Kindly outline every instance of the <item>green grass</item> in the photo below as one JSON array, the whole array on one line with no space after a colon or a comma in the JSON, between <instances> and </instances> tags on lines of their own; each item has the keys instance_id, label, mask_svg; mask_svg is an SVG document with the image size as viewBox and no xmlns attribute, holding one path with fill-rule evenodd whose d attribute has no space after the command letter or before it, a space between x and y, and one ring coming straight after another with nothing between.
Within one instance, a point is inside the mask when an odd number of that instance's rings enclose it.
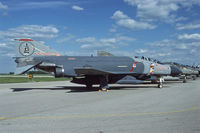
<instances>
[{"instance_id":1,"label":"green grass","mask_svg":"<svg viewBox=\"0 0 200 133\"><path fill-rule=\"evenodd\" d=\"M71 79L69 78L61 78L47 77L35 77L32 79L28 79L28 77L0 77L0 84L5 83L17 83L32 82L40 82L55 81L66 81Z\"/></svg>"}]
</instances>

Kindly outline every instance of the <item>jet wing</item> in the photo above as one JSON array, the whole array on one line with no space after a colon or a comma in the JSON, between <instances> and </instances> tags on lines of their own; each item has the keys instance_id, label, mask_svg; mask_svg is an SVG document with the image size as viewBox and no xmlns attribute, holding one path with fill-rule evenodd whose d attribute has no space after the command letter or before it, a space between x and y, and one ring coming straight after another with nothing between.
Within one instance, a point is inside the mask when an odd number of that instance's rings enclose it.
<instances>
[{"instance_id":1,"label":"jet wing","mask_svg":"<svg viewBox=\"0 0 200 133\"><path fill-rule=\"evenodd\" d=\"M76 68L74 69L76 74L81 76L82 75L102 75L111 74L111 73L104 71L99 70L91 68Z\"/></svg>"},{"instance_id":2,"label":"jet wing","mask_svg":"<svg viewBox=\"0 0 200 133\"><path fill-rule=\"evenodd\" d=\"M105 71L100 70L88 67L89 68L74 68L76 74L80 76L87 75L105 75L109 74L118 75L129 75L136 76L141 75L141 74L130 72L119 72Z\"/></svg>"}]
</instances>

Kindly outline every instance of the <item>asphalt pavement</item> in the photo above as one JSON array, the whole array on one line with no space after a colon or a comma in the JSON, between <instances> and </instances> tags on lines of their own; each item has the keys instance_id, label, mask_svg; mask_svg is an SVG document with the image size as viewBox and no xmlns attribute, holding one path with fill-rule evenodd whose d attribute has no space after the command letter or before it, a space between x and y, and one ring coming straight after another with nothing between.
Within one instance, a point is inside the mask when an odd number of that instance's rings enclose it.
<instances>
[{"instance_id":1,"label":"asphalt pavement","mask_svg":"<svg viewBox=\"0 0 200 133\"><path fill-rule=\"evenodd\" d=\"M0 133L63 133L200 133L200 79L193 81L191 80L186 83L182 83L181 81L176 81L165 83L162 89L157 88L156 84L124 85L111 85L111 90L108 92L97 92L98 88L95 86L95 91L91 90L85 90L84 86L73 84L68 81L23 83L7 84L0 84Z\"/></svg>"}]
</instances>

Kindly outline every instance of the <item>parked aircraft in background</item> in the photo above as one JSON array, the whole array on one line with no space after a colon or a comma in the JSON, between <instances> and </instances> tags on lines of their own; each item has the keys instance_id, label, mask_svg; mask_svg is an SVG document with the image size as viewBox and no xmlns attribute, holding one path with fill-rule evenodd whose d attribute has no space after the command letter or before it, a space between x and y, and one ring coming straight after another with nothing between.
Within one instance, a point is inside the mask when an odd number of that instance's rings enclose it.
<instances>
[{"instance_id":1,"label":"parked aircraft in background","mask_svg":"<svg viewBox=\"0 0 200 133\"><path fill-rule=\"evenodd\" d=\"M27 72L33 68L39 69L53 74L56 78L61 77L71 77L73 80L70 82L81 84L85 84L87 88L91 88L92 85L99 84L101 89L105 91L109 89L108 84L116 83L122 79L126 76L131 76L137 79L141 80L145 80L153 76L156 80L159 88L163 88L163 76L176 74L180 74L180 72L177 68L167 64L167 65L160 64L156 62L151 61L137 58L133 58L122 56L114 56L105 52L100 54L100 56L63 56L56 52L57 51L52 50L46 46L35 41L31 39L15 39L16 43L16 54L15 61L17 64L17 74L23 74Z\"/></svg>"},{"instance_id":2,"label":"parked aircraft in background","mask_svg":"<svg viewBox=\"0 0 200 133\"><path fill-rule=\"evenodd\" d=\"M187 81L187 77L191 76L194 81L196 78L197 77L199 77L200 71L200 69L198 67L194 67L190 66L177 63L173 62L168 62L166 63L162 63L165 64L170 64L178 67L182 72L182 74L180 76L181 79L183 79L183 83L186 83Z\"/></svg>"}]
</instances>

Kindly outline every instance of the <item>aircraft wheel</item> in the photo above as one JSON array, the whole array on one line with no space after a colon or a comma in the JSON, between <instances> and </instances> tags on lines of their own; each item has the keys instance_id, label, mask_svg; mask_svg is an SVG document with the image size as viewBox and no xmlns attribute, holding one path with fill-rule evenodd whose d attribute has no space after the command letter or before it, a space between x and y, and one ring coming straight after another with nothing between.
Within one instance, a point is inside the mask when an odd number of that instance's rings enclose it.
<instances>
[{"instance_id":1,"label":"aircraft wheel","mask_svg":"<svg viewBox=\"0 0 200 133\"><path fill-rule=\"evenodd\" d=\"M159 79L158 84L158 88L163 88L163 86L164 78L162 77L160 78Z\"/></svg>"},{"instance_id":2,"label":"aircraft wheel","mask_svg":"<svg viewBox=\"0 0 200 133\"><path fill-rule=\"evenodd\" d=\"M196 80L196 76L193 76L193 80Z\"/></svg>"},{"instance_id":3,"label":"aircraft wheel","mask_svg":"<svg viewBox=\"0 0 200 133\"><path fill-rule=\"evenodd\" d=\"M158 86L158 88L163 88L163 83L159 83Z\"/></svg>"},{"instance_id":4,"label":"aircraft wheel","mask_svg":"<svg viewBox=\"0 0 200 133\"><path fill-rule=\"evenodd\" d=\"M187 78L185 77L184 76L183 83L186 83L187 82Z\"/></svg>"},{"instance_id":5,"label":"aircraft wheel","mask_svg":"<svg viewBox=\"0 0 200 133\"><path fill-rule=\"evenodd\" d=\"M109 92L109 87L107 88L102 88L101 90L105 92Z\"/></svg>"}]
</instances>

